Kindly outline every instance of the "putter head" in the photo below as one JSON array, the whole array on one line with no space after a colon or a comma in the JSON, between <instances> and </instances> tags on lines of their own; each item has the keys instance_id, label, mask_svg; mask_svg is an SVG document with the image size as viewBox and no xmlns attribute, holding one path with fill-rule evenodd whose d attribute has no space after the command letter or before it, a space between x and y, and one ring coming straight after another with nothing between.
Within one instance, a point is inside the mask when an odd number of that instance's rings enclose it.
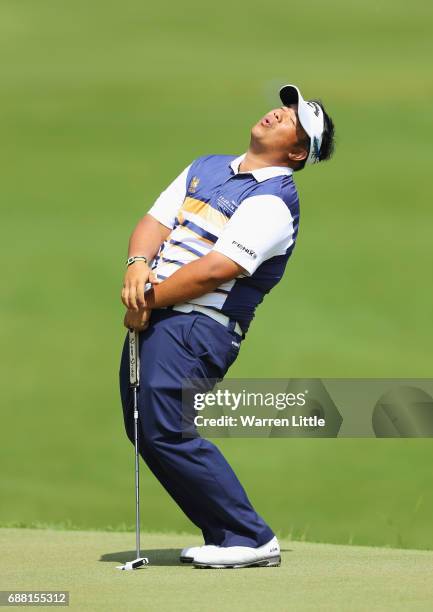
<instances>
[{"instance_id":1,"label":"putter head","mask_svg":"<svg viewBox=\"0 0 433 612\"><path fill-rule=\"evenodd\" d=\"M132 561L128 562L127 561L124 565L116 566L117 569L122 570L134 570L147 565L149 564L148 558L138 558Z\"/></svg>"}]
</instances>

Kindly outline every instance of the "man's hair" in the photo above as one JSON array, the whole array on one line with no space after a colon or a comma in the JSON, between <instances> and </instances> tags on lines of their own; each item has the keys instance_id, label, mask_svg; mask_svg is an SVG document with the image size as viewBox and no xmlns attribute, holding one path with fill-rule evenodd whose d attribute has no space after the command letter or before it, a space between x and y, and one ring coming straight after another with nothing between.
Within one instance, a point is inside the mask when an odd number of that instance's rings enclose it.
<instances>
[{"instance_id":1,"label":"man's hair","mask_svg":"<svg viewBox=\"0 0 433 612\"><path fill-rule=\"evenodd\" d=\"M335 129L334 124L330 116L326 112L323 103L319 100L310 100L320 106L323 112L324 118L324 129L322 137L322 141L319 153L319 161L325 161L331 158L334 152L335 146L334 135L335 137ZM298 124L298 144L303 147L305 147L309 152L310 143L310 139L300 124ZM298 171L304 168L306 163L306 159L299 163L295 171Z\"/></svg>"}]
</instances>

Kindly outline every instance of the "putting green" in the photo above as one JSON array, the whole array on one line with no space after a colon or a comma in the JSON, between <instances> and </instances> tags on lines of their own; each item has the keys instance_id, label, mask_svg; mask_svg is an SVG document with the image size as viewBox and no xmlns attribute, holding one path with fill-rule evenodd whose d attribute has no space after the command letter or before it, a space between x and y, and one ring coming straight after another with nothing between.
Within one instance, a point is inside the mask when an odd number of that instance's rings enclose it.
<instances>
[{"instance_id":1,"label":"putting green","mask_svg":"<svg viewBox=\"0 0 433 612\"><path fill-rule=\"evenodd\" d=\"M130 610L162 611L170 610L194 612L261 609L268 607L275 610L368 610L430 610L433 593L431 575L433 552L282 541L282 566L278 568L202 571L178 564L179 549L185 545L199 543L198 538L177 534L144 534L142 538L143 550L149 557L151 566L134 572L122 572L115 569L116 565L134 557L134 534L123 532L62 531L23 529L0 529L1 571L1 590L70 590L70 608L77 610Z\"/></svg>"}]
</instances>

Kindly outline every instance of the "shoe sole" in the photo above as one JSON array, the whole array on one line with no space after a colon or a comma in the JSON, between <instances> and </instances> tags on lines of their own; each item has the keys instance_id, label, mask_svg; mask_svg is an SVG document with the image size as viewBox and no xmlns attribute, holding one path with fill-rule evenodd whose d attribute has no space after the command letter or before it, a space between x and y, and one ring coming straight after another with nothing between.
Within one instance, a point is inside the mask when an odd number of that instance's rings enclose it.
<instances>
[{"instance_id":1,"label":"shoe sole","mask_svg":"<svg viewBox=\"0 0 433 612\"><path fill-rule=\"evenodd\" d=\"M279 556L253 562L236 564L204 564L193 562L195 568L202 569L233 569L255 567L277 567L281 565L281 557Z\"/></svg>"}]
</instances>

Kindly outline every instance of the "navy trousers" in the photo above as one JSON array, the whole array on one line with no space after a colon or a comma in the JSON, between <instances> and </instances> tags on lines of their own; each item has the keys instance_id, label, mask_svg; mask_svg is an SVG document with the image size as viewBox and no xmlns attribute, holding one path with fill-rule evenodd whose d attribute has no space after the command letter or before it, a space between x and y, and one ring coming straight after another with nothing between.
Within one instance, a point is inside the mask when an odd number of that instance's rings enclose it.
<instances>
[{"instance_id":1,"label":"navy trousers","mask_svg":"<svg viewBox=\"0 0 433 612\"><path fill-rule=\"evenodd\" d=\"M204 314L194 312L185 314L166 309L153 311L150 327L140 334L140 386L138 396L140 453L149 468L190 520L201 529L206 543L222 546L243 546L258 547L268 542L274 535L271 529L255 511L238 479L219 449L211 442L200 437L188 438L182 435L182 383L188 378L208 379L222 379L237 356L240 336ZM134 442L132 395L129 385L128 337L125 338L120 368L120 387L126 433L130 440Z\"/></svg>"}]
</instances>

